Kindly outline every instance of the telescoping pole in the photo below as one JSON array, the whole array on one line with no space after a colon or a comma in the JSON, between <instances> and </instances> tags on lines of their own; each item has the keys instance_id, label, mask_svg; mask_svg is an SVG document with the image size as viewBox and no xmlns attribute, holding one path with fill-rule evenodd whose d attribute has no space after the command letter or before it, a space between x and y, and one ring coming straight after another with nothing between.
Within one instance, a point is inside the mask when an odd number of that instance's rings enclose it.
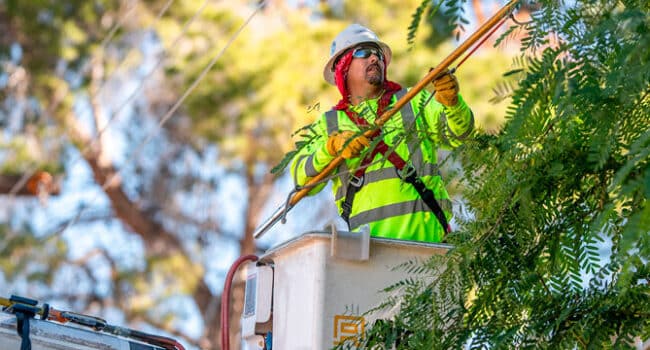
<instances>
[{"instance_id":1,"label":"telescoping pole","mask_svg":"<svg viewBox=\"0 0 650 350\"><path fill-rule=\"evenodd\" d=\"M380 115L375 122L375 127L380 128L409 101L443 72L457 59L467 50L479 40L504 18L512 12L520 0L511 0L489 19L440 63L415 85L401 98L397 101L393 107ZM337 156L317 175L309 180L306 184L291 197L285 206L278 208L271 217L264 222L254 233L254 238L259 238L267 231L285 216L286 213L296 205L300 200L306 196L313 186L321 182L341 164L344 160L342 156ZM369 137L373 134L374 130L371 129L364 132L364 136Z\"/></svg>"}]
</instances>

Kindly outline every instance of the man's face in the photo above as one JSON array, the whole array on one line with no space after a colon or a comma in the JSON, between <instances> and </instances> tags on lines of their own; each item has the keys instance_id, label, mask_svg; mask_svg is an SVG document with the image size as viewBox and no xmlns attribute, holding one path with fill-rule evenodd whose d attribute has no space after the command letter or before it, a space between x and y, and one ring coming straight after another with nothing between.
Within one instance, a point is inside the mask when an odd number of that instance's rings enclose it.
<instances>
[{"instance_id":1,"label":"man's face","mask_svg":"<svg viewBox=\"0 0 650 350\"><path fill-rule=\"evenodd\" d=\"M382 50L377 45L369 44L360 44L353 49L353 58L349 67L347 80L348 84L360 83L364 82L376 86L382 86L384 81L384 77L383 75L385 64Z\"/></svg>"}]
</instances>

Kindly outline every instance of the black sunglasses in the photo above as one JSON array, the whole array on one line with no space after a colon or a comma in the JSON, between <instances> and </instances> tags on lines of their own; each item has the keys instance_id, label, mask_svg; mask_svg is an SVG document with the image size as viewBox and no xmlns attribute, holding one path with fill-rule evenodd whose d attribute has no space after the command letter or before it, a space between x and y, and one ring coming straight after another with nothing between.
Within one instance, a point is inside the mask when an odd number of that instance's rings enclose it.
<instances>
[{"instance_id":1,"label":"black sunglasses","mask_svg":"<svg viewBox=\"0 0 650 350\"><path fill-rule=\"evenodd\" d=\"M353 50L352 56L355 58L367 58L371 56L369 55L375 54L380 60L384 62L384 55L382 50L377 47L371 46L373 47L364 46L358 47ZM333 62L331 70L334 72L339 61L344 54L342 54ZM348 52L350 51L345 51Z\"/></svg>"},{"instance_id":2,"label":"black sunglasses","mask_svg":"<svg viewBox=\"0 0 650 350\"><path fill-rule=\"evenodd\" d=\"M352 56L355 58L367 58L371 56L373 54L377 56L381 61L384 61L384 56L382 50L379 49L375 47L360 47L355 49L354 48Z\"/></svg>"}]
</instances>

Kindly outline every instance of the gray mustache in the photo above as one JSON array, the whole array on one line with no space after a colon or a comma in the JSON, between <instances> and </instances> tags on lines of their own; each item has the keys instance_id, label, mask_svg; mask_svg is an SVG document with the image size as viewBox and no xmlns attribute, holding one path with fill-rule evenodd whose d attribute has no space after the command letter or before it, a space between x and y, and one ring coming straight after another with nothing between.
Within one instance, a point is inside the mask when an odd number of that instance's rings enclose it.
<instances>
[{"instance_id":1,"label":"gray mustache","mask_svg":"<svg viewBox=\"0 0 650 350\"><path fill-rule=\"evenodd\" d=\"M381 71L381 67L377 64L373 64L369 66L368 65L367 71L371 70L369 69L375 68L379 71Z\"/></svg>"}]
</instances>

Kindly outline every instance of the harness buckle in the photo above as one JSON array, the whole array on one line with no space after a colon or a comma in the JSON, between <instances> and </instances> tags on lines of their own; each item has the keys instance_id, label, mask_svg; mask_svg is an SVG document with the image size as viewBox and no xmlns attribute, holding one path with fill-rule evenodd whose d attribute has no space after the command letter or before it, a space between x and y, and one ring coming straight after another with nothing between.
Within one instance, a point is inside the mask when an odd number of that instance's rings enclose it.
<instances>
[{"instance_id":1,"label":"harness buckle","mask_svg":"<svg viewBox=\"0 0 650 350\"><path fill-rule=\"evenodd\" d=\"M361 175L363 176L358 177L354 175L353 174L349 181L349 185L359 188L363 185L365 176Z\"/></svg>"},{"instance_id":2,"label":"harness buckle","mask_svg":"<svg viewBox=\"0 0 650 350\"><path fill-rule=\"evenodd\" d=\"M407 164L402 170L395 168L397 173L398 177L403 180L407 180L408 178L413 177L416 173L416 169L411 164Z\"/></svg>"}]
</instances>

